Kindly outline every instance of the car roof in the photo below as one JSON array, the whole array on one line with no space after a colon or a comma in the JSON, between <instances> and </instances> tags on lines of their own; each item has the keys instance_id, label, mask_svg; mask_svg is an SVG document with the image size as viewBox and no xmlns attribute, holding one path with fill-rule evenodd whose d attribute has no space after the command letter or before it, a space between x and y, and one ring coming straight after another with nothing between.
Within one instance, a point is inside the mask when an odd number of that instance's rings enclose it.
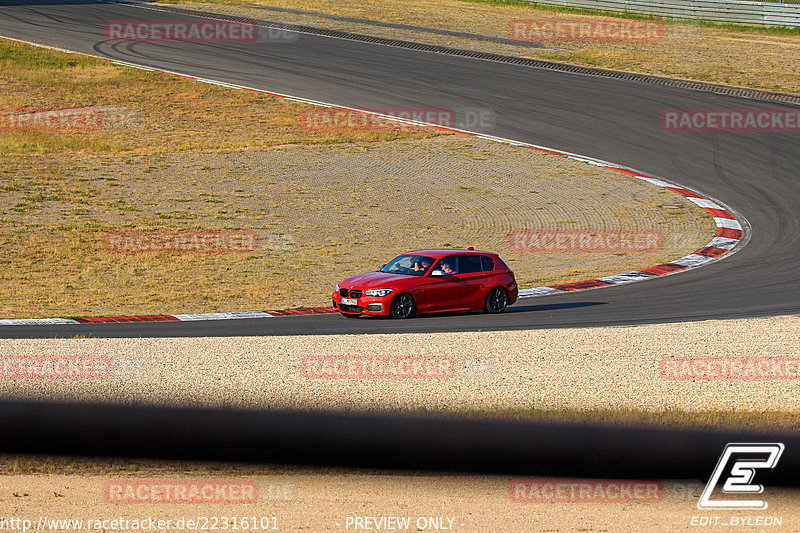
<instances>
[{"instance_id":1,"label":"car roof","mask_svg":"<svg viewBox=\"0 0 800 533\"><path fill-rule=\"evenodd\" d=\"M476 250L448 249L433 249L429 250L419 250L406 252L406 253L400 255L407 255L411 254L428 256L436 259L455 254L477 254L497 256L497 254L493 252L487 252Z\"/></svg>"}]
</instances>

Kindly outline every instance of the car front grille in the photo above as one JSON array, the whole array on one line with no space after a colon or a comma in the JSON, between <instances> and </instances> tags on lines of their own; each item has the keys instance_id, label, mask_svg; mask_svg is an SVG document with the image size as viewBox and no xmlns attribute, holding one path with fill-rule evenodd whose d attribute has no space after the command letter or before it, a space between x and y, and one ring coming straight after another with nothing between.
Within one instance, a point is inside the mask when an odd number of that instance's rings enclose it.
<instances>
[{"instance_id":1,"label":"car front grille","mask_svg":"<svg viewBox=\"0 0 800 533\"><path fill-rule=\"evenodd\" d=\"M359 298L363 296L362 295L363 291L354 289L348 291L348 289L340 289L339 293L341 297Z\"/></svg>"},{"instance_id":2,"label":"car front grille","mask_svg":"<svg viewBox=\"0 0 800 533\"><path fill-rule=\"evenodd\" d=\"M362 313L364 309L362 306L361 306L340 305L338 309L342 312L349 313Z\"/></svg>"}]
</instances>

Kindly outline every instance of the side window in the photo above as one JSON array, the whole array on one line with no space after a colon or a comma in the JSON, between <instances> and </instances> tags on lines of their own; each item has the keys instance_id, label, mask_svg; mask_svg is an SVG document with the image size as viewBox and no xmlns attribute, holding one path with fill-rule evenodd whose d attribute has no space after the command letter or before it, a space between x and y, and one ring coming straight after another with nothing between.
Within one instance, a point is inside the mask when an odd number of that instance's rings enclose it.
<instances>
[{"instance_id":1,"label":"side window","mask_svg":"<svg viewBox=\"0 0 800 533\"><path fill-rule=\"evenodd\" d=\"M460 272L461 274L481 272L483 270L481 256L472 254L459 255L459 260Z\"/></svg>"},{"instance_id":2,"label":"side window","mask_svg":"<svg viewBox=\"0 0 800 533\"><path fill-rule=\"evenodd\" d=\"M485 256L480 256L481 258L482 267L482 271L493 271L495 268L494 261L491 257Z\"/></svg>"},{"instance_id":3,"label":"side window","mask_svg":"<svg viewBox=\"0 0 800 533\"><path fill-rule=\"evenodd\" d=\"M434 268L434 270L441 270L447 274L456 274L460 273L459 266L458 256L449 256L451 257L446 257L440 260Z\"/></svg>"}]
</instances>

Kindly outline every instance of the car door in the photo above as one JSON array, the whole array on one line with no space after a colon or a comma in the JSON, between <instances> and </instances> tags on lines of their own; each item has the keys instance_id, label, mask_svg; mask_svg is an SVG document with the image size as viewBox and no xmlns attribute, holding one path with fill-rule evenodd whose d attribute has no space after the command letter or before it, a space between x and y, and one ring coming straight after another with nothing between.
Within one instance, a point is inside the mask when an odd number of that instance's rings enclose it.
<instances>
[{"instance_id":1,"label":"car door","mask_svg":"<svg viewBox=\"0 0 800 533\"><path fill-rule=\"evenodd\" d=\"M464 254L458 256L459 270L457 276L463 283L461 287L462 292L463 304L471 308L478 309L483 308L485 298L490 288L494 267L493 261L490 257L477 254Z\"/></svg>"},{"instance_id":2,"label":"car door","mask_svg":"<svg viewBox=\"0 0 800 533\"><path fill-rule=\"evenodd\" d=\"M458 278L458 257L454 255L443 258L438 261L420 284L422 291L420 300L417 305L420 311L429 311L464 308L465 281ZM435 271L440 270L443 262L450 263L455 273L449 275L435 276L431 274Z\"/></svg>"}]
</instances>

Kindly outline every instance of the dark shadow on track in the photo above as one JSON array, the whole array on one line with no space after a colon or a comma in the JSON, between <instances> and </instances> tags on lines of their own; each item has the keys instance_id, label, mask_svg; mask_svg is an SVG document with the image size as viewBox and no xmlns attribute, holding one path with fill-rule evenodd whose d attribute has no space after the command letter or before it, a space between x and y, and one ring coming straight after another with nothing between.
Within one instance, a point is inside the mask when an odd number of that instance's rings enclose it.
<instances>
[{"instance_id":1,"label":"dark shadow on track","mask_svg":"<svg viewBox=\"0 0 800 533\"><path fill-rule=\"evenodd\" d=\"M607 305L607 302L580 302L534 305L527 302L521 305L519 300L513 305L508 307L505 313L513 313L538 312L555 310L574 309L594 306L599 305ZM457 317L482 316L488 314L484 312L475 310L477 311L458 311L438 313L430 313L418 314L404 321L415 320L433 319L445 317ZM388 317L378 316L362 315L356 318L359 320L393 320ZM330 313L334 316L342 316L338 313ZM493 316L502 316L502 312ZM353 320L351 317L346 320Z\"/></svg>"},{"instance_id":2,"label":"dark shadow on track","mask_svg":"<svg viewBox=\"0 0 800 533\"><path fill-rule=\"evenodd\" d=\"M519 301L509 308L506 312L516 313L517 312L537 312L561 310L576 309L608 304L608 302L599 302L595 301L547 304L541 304L537 305L532 303L531 300L526 300L521 303Z\"/></svg>"}]
</instances>

